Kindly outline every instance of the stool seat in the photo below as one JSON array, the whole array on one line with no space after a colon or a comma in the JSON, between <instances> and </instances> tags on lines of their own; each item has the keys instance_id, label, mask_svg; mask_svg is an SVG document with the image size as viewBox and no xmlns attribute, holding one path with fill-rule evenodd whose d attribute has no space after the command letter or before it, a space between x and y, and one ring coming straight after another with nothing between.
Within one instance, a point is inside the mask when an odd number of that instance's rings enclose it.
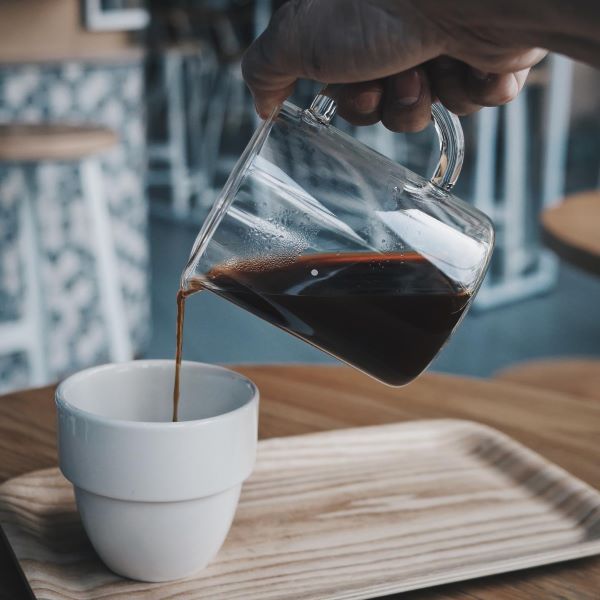
<instances>
[{"instance_id":1,"label":"stool seat","mask_svg":"<svg viewBox=\"0 0 600 600\"><path fill-rule=\"evenodd\" d=\"M550 391L566 393L573 396L592 399L600 401L600 359L550 359L546 360L535 361L519 364L501 371L495 375L496 378Z\"/></svg>"},{"instance_id":2,"label":"stool seat","mask_svg":"<svg viewBox=\"0 0 600 600\"><path fill-rule=\"evenodd\" d=\"M91 155L99 153L113 147L118 141L115 133L107 128L94 126L67 124L0 124L0 161L11 162L75 161Z\"/></svg>"},{"instance_id":3,"label":"stool seat","mask_svg":"<svg viewBox=\"0 0 600 600\"><path fill-rule=\"evenodd\" d=\"M593 274L600 276L600 191L589 191L570 196L558 205L544 211L541 217L544 243L559 256L566 261Z\"/></svg>"}]
</instances>

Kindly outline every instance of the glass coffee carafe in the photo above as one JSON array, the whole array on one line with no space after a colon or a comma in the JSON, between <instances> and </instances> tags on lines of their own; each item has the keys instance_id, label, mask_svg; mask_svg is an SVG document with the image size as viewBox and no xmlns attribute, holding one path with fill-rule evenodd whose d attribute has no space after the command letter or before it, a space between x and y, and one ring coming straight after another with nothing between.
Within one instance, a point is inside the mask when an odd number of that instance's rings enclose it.
<instances>
[{"instance_id":1,"label":"glass coffee carafe","mask_svg":"<svg viewBox=\"0 0 600 600\"><path fill-rule=\"evenodd\" d=\"M427 180L388 159L330 125L336 107L333 100L320 94L306 111L286 102L259 127L215 202L197 238L182 277L182 287L187 293L207 289L387 384L397 386L410 382L428 366L466 313L484 277L493 248L494 232L488 217L449 193L459 174L463 156L463 135L458 119L436 103L431 113L440 141L441 158L432 180Z\"/></svg>"}]
</instances>

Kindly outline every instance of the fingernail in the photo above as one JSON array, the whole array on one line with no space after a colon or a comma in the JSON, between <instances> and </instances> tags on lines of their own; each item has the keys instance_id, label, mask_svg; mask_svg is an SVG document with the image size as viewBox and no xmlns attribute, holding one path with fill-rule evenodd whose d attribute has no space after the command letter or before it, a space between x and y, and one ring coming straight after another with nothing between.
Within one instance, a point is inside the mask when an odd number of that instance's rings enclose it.
<instances>
[{"instance_id":1,"label":"fingernail","mask_svg":"<svg viewBox=\"0 0 600 600\"><path fill-rule=\"evenodd\" d=\"M471 70L472 73L475 78L476 79L480 81L488 81L492 78L492 74L488 73L472 67Z\"/></svg>"},{"instance_id":2,"label":"fingernail","mask_svg":"<svg viewBox=\"0 0 600 600\"><path fill-rule=\"evenodd\" d=\"M421 95L422 87L421 79L419 73L415 70L410 70L395 77L396 100L396 104L403 108L406 108L415 105L419 100Z\"/></svg>"},{"instance_id":3,"label":"fingernail","mask_svg":"<svg viewBox=\"0 0 600 600\"><path fill-rule=\"evenodd\" d=\"M355 98L354 103L355 107L358 112L367 114L375 111L378 106L382 96L381 92L373 91L368 91L360 94Z\"/></svg>"}]
</instances>

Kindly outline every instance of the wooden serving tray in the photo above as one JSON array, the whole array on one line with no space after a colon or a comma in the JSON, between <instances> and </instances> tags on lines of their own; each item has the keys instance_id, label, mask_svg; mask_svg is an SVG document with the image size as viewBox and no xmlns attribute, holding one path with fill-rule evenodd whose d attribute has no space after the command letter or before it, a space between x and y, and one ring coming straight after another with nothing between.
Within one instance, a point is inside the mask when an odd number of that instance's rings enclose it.
<instances>
[{"instance_id":1,"label":"wooden serving tray","mask_svg":"<svg viewBox=\"0 0 600 600\"><path fill-rule=\"evenodd\" d=\"M109 572L95 555L85 537L76 512L71 487L55 468L11 479L0 486L0 520L36 596L39 600L144 599L175 598L219 600L364 599L600 553L600 493L496 430L469 421L436 420L343 430L260 441L256 470L243 488L241 501L230 535L214 563L191 579L163 584L149 584L125 580Z\"/></svg>"}]
</instances>

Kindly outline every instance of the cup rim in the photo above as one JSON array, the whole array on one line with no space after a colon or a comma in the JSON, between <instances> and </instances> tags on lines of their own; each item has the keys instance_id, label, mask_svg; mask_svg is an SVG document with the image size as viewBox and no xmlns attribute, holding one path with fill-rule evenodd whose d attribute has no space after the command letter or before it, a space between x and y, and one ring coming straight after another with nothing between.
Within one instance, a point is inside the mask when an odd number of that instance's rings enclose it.
<instances>
[{"instance_id":1,"label":"cup rim","mask_svg":"<svg viewBox=\"0 0 600 600\"><path fill-rule=\"evenodd\" d=\"M114 428L153 430L177 428L181 429L207 426L216 422L230 419L239 412L246 410L248 406L257 401L259 394L256 384L244 375L222 366L195 361L183 360L181 364L183 370L184 366L200 368L206 371L211 371L226 374L248 385L250 393L245 401L236 408L207 418L172 422L174 421L137 421L105 417L83 409L76 406L66 399L67 388L80 380L103 371L109 371L134 365L138 368L144 368L174 366L174 359L143 359L117 363L108 363L81 370L69 376L58 385L55 394L55 403L58 409L74 415L89 422Z\"/></svg>"}]
</instances>

